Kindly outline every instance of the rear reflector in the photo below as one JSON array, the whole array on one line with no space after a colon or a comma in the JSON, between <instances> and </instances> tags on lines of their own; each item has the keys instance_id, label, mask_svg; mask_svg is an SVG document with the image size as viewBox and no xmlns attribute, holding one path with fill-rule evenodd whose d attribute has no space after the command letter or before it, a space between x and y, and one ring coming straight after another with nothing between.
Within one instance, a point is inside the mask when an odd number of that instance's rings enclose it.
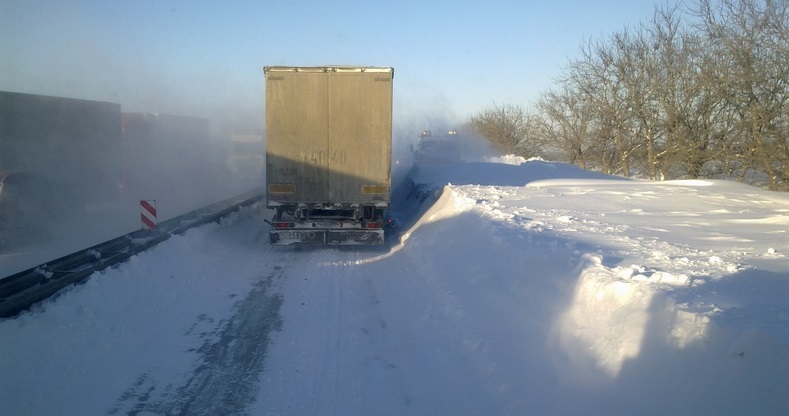
<instances>
[{"instance_id":1,"label":"rear reflector","mask_svg":"<svg viewBox=\"0 0 789 416\"><path fill-rule=\"evenodd\" d=\"M361 193L364 194L385 194L389 192L389 187L384 185L362 185L361 189Z\"/></svg>"},{"instance_id":2,"label":"rear reflector","mask_svg":"<svg viewBox=\"0 0 789 416\"><path fill-rule=\"evenodd\" d=\"M295 184L268 184L268 193L296 193L296 188Z\"/></svg>"}]
</instances>

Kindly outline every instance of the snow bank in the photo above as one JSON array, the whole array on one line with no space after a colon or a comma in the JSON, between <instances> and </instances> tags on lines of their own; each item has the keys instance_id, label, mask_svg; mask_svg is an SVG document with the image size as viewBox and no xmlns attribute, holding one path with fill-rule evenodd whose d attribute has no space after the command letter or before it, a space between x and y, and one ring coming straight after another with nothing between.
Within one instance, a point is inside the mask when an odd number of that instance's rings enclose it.
<instances>
[{"instance_id":1,"label":"snow bank","mask_svg":"<svg viewBox=\"0 0 789 416\"><path fill-rule=\"evenodd\" d=\"M659 271L647 272L639 266L608 268L602 265L602 259L599 255L585 254L579 273L579 278L571 306L557 321L555 329L558 344L573 361L575 368L583 369L592 366L600 369L611 378L617 377L626 361L638 358L648 327L656 309L672 307L671 302L661 296L665 285L685 285L689 282L686 275L677 276ZM667 324L679 326L677 330L671 328L668 333L677 344L686 345L704 335L704 326L688 330L685 320L681 319ZM697 324L696 318L689 314L682 314L682 318L688 318ZM701 325L706 325L710 319L702 316ZM585 378L592 380L592 374L586 374Z\"/></svg>"},{"instance_id":2,"label":"snow bank","mask_svg":"<svg viewBox=\"0 0 789 416\"><path fill-rule=\"evenodd\" d=\"M462 355L470 358L447 358L452 362L477 362L465 376L486 380L483 392L468 395L497 409L493 414L515 414L525 409L543 414L743 414L755 408L762 414L781 414L789 405L789 399L782 392L789 391L789 347L767 331L727 326L719 309L696 309L686 299L694 298L698 305L712 281L745 269L730 262L731 257L697 253L685 246L646 240L636 234L612 246L607 235L611 230L600 217L594 222L581 211L559 211L562 201L551 200L551 209L541 215L540 193L534 194L527 188L467 185L446 187L438 203L408 232L411 237L401 255L417 255L438 295L431 303L441 314L431 316L437 330L447 336L430 342L452 352L453 341L466 346ZM563 192L563 198L586 198L608 182L594 179L572 187L588 186L587 192ZM615 180L613 186L629 195L638 193L621 185L635 182ZM574 400L562 404L553 399L556 390ZM698 184L668 184L683 189ZM585 232L587 241L572 238ZM632 230L624 227L620 232L628 235ZM446 334L446 326L458 328Z\"/></svg>"}]
</instances>

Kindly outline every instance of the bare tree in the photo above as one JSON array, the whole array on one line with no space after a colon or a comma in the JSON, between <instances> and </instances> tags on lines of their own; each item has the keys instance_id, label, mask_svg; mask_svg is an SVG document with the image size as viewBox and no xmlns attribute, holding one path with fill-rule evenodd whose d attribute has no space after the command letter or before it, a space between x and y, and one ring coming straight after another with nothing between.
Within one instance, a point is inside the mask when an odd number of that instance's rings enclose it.
<instances>
[{"instance_id":1,"label":"bare tree","mask_svg":"<svg viewBox=\"0 0 789 416\"><path fill-rule=\"evenodd\" d=\"M708 41L707 45L718 67L716 78L721 96L736 123L735 128L731 133L736 136L736 142L730 148L738 153L740 163L739 176L741 180L756 172L763 172L770 189L789 190L789 156L787 141L786 113L789 96L787 89L789 81L789 54L787 50L789 23L789 2L782 0L719 0L714 3L710 0L699 0L697 15L701 20L700 27Z\"/></svg>"},{"instance_id":2,"label":"bare tree","mask_svg":"<svg viewBox=\"0 0 789 416\"><path fill-rule=\"evenodd\" d=\"M597 152L605 172L630 176L633 158L644 143L637 138L638 124L634 102L642 99L634 96L644 89L642 75L634 73L637 69L637 62L632 45L632 35L627 31L611 35L609 44L603 41L589 42L582 48L583 58L571 64L571 79L592 114L591 133L590 138L594 143L589 147Z\"/></svg>"},{"instance_id":3,"label":"bare tree","mask_svg":"<svg viewBox=\"0 0 789 416\"><path fill-rule=\"evenodd\" d=\"M709 77L703 76L709 71L703 65L710 62L702 59L701 38L682 27L679 6L669 7L657 7L652 19L646 26L647 41L651 45L650 84L653 91L654 104L660 116L659 123L662 142L650 162L655 164L659 171L661 179L668 177L687 176L695 178L702 176L705 164L712 159L716 135L710 124L713 120L716 103Z\"/></svg>"},{"instance_id":4,"label":"bare tree","mask_svg":"<svg viewBox=\"0 0 789 416\"><path fill-rule=\"evenodd\" d=\"M541 143L541 138L536 134L534 117L525 111L523 107L516 105L494 105L469 118L469 125L473 131L489 141L494 148L503 154L511 154L530 157L539 155L542 148Z\"/></svg>"},{"instance_id":5,"label":"bare tree","mask_svg":"<svg viewBox=\"0 0 789 416\"><path fill-rule=\"evenodd\" d=\"M553 146L563 153L568 163L578 165L584 169L591 167L588 154L590 127L592 113L576 91L572 90L572 86L568 83L561 92L548 92L542 95L536 106L544 117L539 119L538 126L539 131L545 140L546 146Z\"/></svg>"}]
</instances>

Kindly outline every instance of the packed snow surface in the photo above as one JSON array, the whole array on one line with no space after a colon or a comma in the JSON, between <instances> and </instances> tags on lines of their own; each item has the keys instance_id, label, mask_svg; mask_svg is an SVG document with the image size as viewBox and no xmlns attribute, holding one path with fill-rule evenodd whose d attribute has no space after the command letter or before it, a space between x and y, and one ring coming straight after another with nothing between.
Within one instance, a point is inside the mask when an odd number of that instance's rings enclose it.
<instances>
[{"instance_id":1,"label":"packed snow surface","mask_svg":"<svg viewBox=\"0 0 789 416\"><path fill-rule=\"evenodd\" d=\"M287 248L267 245L264 207L252 207L218 224L207 225L171 239L13 319L0 321L0 413L12 415L74 414L429 415L552 415L789 414L789 196L725 181L635 181L588 172L563 164L512 157L453 165L421 166L409 176L413 182L398 191L393 213L407 216L398 241L383 249Z\"/></svg>"}]
</instances>

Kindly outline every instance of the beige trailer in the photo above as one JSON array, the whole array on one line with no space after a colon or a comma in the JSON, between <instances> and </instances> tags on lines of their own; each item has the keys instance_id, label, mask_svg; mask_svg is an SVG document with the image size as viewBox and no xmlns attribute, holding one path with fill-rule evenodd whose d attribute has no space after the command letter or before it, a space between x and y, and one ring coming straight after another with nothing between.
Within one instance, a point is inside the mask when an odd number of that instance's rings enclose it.
<instances>
[{"instance_id":1,"label":"beige trailer","mask_svg":"<svg viewBox=\"0 0 789 416\"><path fill-rule=\"evenodd\" d=\"M384 237L384 213L389 208L391 180L392 94L393 69L386 67L339 66L313 67L290 67L270 66L265 68L266 88L266 172L267 206L275 210L270 237L272 244L337 244L360 245L382 244Z\"/></svg>"}]
</instances>

